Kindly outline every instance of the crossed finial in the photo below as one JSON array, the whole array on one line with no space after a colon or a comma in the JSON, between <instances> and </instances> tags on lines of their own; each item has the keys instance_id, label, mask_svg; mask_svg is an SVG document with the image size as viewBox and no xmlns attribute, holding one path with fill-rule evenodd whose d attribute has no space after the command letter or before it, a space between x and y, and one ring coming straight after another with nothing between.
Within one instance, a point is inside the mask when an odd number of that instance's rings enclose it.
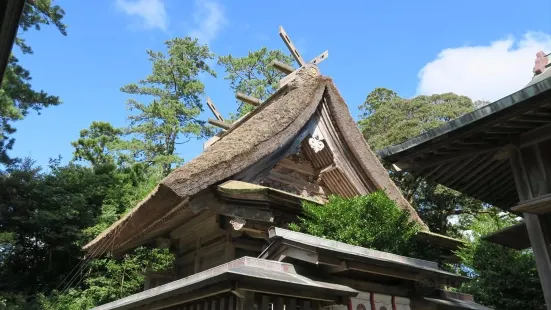
<instances>
[{"instance_id":1,"label":"crossed finial","mask_svg":"<svg viewBox=\"0 0 551 310\"><path fill-rule=\"evenodd\" d=\"M307 65L317 65L323 61L328 57L328 51L324 52L308 62L305 62L299 52L282 26L279 26L279 34L295 60L299 64L299 69L295 69L294 67L282 62L274 60L270 65L287 75L279 81L279 87L282 87L290 81L294 79L298 71L303 67ZM227 123L217 109L211 99L207 97L207 105L214 115L216 119L209 119L208 121L210 124L226 130L231 129L231 124ZM237 92L236 98L245 103L257 106L262 104L261 100ZM314 68L310 69L315 71L311 74L318 74Z\"/></svg>"},{"instance_id":2,"label":"crossed finial","mask_svg":"<svg viewBox=\"0 0 551 310\"><path fill-rule=\"evenodd\" d=\"M302 67L306 65L307 64L303 59L294 45L286 32L282 26L280 26L279 29L279 34L282 39L300 67ZM326 51L321 54L310 61L307 63L316 65L320 63L325 60L328 56L328 51Z\"/></svg>"}]
</instances>

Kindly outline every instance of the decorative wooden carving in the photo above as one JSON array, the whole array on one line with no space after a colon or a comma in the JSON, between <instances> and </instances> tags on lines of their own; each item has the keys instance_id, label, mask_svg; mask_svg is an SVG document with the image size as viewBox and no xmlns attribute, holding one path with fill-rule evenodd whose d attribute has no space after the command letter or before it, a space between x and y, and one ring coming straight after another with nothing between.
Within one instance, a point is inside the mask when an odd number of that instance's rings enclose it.
<instances>
[{"instance_id":1,"label":"decorative wooden carving","mask_svg":"<svg viewBox=\"0 0 551 310\"><path fill-rule=\"evenodd\" d=\"M246 220L244 218L238 217L236 217L231 220L230 219L230 224L231 224L234 230L238 230L242 229L245 224L246 224Z\"/></svg>"},{"instance_id":2,"label":"decorative wooden carving","mask_svg":"<svg viewBox=\"0 0 551 310\"><path fill-rule=\"evenodd\" d=\"M310 146L315 153L317 153L322 150L323 150L325 146L323 141L324 139L318 127L316 127L313 132L311 137L308 141Z\"/></svg>"},{"instance_id":3,"label":"decorative wooden carving","mask_svg":"<svg viewBox=\"0 0 551 310\"><path fill-rule=\"evenodd\" d=\"M549 60L545 53L542 51L541 51L536 54L536 56L535 65L533 71L536 75L539 74L541 74L545 69L549 62Z\"/></svg>"}]
</instances>

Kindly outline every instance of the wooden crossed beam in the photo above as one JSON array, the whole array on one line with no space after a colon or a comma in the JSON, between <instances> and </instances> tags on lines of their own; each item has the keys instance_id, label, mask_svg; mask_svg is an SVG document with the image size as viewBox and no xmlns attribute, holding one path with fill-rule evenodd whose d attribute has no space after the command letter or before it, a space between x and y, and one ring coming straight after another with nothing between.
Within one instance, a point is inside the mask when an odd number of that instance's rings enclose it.
<instances>
[{"instance_id":1,"label":"wooden crossed beam","mask_svg":"<svg viewBox=\"0 0 551 310\"><path fill-rule=\"evenodd\" d=\"M304 67L307 63L305 62L295 46L286 32L281 25L279 28L279 34L282 39L300 67ZM312 64L317 65L326 59L329 55L328 51L326 51L321 54L308 62L308 64ZM280 62L278 62L278 65L273 65L278 69L280 69L276 67L285 68L284 70L279 70L283 72L289 70L284 67L288 67L287 65Z\"/></svg>"},{"instance_id":2,"label":"wooden crossed beam","mask_svg":"<svg viewBox=\"0 0 551 310\"><path fill-rule=\"evenodd\" d=\"M307 64L317 65L325 60L329 55L327 50L308 62L305 62L304 60L283 27L279 26L279 34L295 60L299 64L299 69ZM275 60L269 65L286 74L287 76L280 80L280 87L292 79L298 70L291 66L279 61ZM208 122L213 125L226 130L230 128L230 124L226 123L224 119L218 111L211 99L207 96L207 104L210 109L216 118L217 119L209 119ZM262 104L261 100L237 92L236 97L240 101L256 106Z\"/></svg>"}]
</instances>

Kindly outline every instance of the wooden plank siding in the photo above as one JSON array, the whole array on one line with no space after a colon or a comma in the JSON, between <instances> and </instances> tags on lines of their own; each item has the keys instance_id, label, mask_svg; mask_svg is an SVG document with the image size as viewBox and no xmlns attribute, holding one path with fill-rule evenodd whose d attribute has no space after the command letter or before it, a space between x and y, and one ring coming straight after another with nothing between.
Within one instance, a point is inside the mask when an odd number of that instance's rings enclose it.
<instances>
[{"instance_id":1,"label":"wooden plank siding","mask_svg":"<svg viewBox=\"0 0 551 310\"><path fill-rule=\"evenodd\" d=\"M322 309L320 302L313 300L294 298L276 295L254 293L245 295L248 298L252 298L252 300L243 299L231 294L225 294L221 296L212 296L214 297L189 302L182 305L174 306L166 309L175 310L253 310L251 309L260 310L315 310Z\"/></svg>"}]
</instances>

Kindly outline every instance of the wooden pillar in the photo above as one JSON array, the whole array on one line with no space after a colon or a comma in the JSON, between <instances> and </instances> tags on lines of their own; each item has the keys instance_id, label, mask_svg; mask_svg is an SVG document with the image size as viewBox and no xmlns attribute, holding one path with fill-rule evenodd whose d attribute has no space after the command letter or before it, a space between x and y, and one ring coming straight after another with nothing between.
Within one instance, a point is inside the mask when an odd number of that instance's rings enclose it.
<instances>
[{"instance_id":1,"label":"wooden pillar","mask_svg":"<svg viewBox=\"0 0 551 310\"><path fill-rule=\"evenodd\" d=\"M237 301L236 310L256 310L258 309L255 304L255 296L254 292L248 291L241 291L240 294L241 296L237 298Z\"/></svg>"},{"instance_id":2,"label":"wooden pillar","mask_svg":"<svg viewBox=\"0 0 551 310\"><path fill-rule=\"evenodd\" d=\"M520 202L532 199L545 194L551 193L551 168L551 163L549 158L542 156L542 150L544 146L546 150L549 146L546 142L546 145L534 145L521 150L516 147L511 146L509 150L510 162L515 181ZM524 218L536 263L539 277L542 286L547 309L551 310L551 256L550 241L547 237L545 223L542 217L536 214L524 213Z\"/></svg>"}]
</instances>

